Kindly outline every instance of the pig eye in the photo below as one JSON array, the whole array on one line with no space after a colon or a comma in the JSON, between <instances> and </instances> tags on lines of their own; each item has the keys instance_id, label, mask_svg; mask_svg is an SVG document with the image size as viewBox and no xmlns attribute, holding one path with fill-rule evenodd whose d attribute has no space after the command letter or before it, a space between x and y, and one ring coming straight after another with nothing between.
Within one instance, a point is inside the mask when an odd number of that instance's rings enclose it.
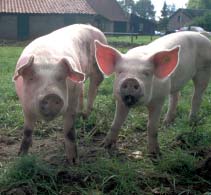
<instances>
[{"instance_id":1,"label":"pig eye","mask_svg":"<svg viewBox=\"0 0 211 195\"><path fill-rule=\"evenodd\" d=\"M56 79L57 81L61 81L65 79L64 78L60 76L57 76Z\"/></svg>"},{"instance_id":2,"label":"pig eye","mask_svg":"<svg viewBox=\"0 0 211 195\"><path fill-rule=\"evenodd\" d=\"M33 72L27 76L27 80L31 81L35 80L35 73Z\"/></svg>"},{"instance_id":3,"label":"pig eye","mask_svg":"<svg viewBox=\"0 0 211 195\"><path fill-rule=\"evenodd\" d=\"M144 72L143 70L143 75L147 77L151 76L152 73L150 72L152 71L146 70Z\"/></svg>"},{"instance_id":4,"label":"pig eye","mask_svg":"<svg viewBox=\"0 0 211 195\"><path fill-rule=\"evenodd\" d=\"M34 75L31 75L28 79L29 81L33 81L34 79Z\"/></svg>"}]
</instances>

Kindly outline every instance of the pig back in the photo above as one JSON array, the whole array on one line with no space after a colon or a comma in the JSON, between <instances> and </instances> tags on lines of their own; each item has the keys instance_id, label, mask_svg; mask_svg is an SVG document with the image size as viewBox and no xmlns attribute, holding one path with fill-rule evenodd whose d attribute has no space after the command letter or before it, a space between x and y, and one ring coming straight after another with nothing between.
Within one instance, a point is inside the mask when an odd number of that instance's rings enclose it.
<instances>
[{"instance_id":1,"label":"pig back","mask_svg":"<svg viewBox=\"0 0 211 195\"><path fill-rule=\"evenodd\" d=\"M50 34L55 43L55 39L57 39L59 43L55 44L60 47L58 50L62 51L65 55L69 56L70 55L80 67L79 69L84 73L89 74L91 70L91 66L95 63L95 48L94 41L97 40L105 44L107 44L106 38L102 32L96 28L90 25L80 24L74 24L76 25L71 25L58 30Z\"/></svg>"},{"instance_id":2,"label":"pig back","mask_svg":"<svg viewBox=\"0 0 211 195\"><path fill-rule=\"evenodd\" d=\"M202 70L208 66L211 66L211 43L208 38L204 36L199 33L195 32L177 32L179 33L174 33L163 37L155 41L148 45L148 49L155 52L156 51L170 49L176 46L176 45L180 45L179 57L179 61L177 66L175 70L170 76L171 88L171 92L173 92L177 91L189 81L197 72Z\"/></svg>"}]
</instances>

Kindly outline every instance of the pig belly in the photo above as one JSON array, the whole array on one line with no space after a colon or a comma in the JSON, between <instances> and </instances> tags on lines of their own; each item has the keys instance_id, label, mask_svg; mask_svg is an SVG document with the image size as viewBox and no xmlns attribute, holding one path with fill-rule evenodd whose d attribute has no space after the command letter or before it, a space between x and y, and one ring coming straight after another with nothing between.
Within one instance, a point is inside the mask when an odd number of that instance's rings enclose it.
<instances>
[{"instance_id":1,"label":"pig belly","mask_svg":"<svg viewBox=\"0 0 211 195\"><path fill-rule=\"evenodd\" d=\"M196 72L195 68L194 67L190 67L190 68L183 69L182 67L180 70L180 68L176 70L175 71L171 77L171 93L177 92L177 91L181 90L188 81L192 79Z\"/></svg>"}]
</instances>

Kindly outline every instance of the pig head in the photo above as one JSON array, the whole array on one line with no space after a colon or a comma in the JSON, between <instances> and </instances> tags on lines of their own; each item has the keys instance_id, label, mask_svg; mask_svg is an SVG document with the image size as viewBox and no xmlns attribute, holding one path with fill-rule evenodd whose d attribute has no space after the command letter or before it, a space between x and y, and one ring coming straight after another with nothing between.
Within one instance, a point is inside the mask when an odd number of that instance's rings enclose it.
<instances>
[{"instance_id":1,"label":"pig head","mask_svg":"<svg viewBox=\"0 0 211 195\"><path fill-rule=\"evenodd\" d=\"M96 58L99 66L102 72L107 76L115 72L114 91L115 97L123 103L129 108L139 103L143 105L147 105L150 101L152 97L152 93L154 88L154 80L156 79L161 82L169 76L173 72L176 67L178 63L178 58L180 45L169 50L161 51L151 55L147 55L140 58L139 56L122 54L114 48L102 44L96 41Z\"/></svg>"},{"instance_id":2,"label":"pig head","mask_svg":"<svg viewBox=\"0 0 211 195\"><path fill-rule=\"evenodd\" d=\"M57 116L63 114L67 111L68 105L68 94L69 88L68 79L75 83L79 83L84 81L85 75L77 70L74 69L75 65L73 60L69 57L65 57L60 59L54 59L47 63L43 61L34 55L28 56L21 56L18 62L13 79L15 82L17 93L22 104L24 112L28 116L49 121L54 119Z\"/></svg>"}]
</instances>

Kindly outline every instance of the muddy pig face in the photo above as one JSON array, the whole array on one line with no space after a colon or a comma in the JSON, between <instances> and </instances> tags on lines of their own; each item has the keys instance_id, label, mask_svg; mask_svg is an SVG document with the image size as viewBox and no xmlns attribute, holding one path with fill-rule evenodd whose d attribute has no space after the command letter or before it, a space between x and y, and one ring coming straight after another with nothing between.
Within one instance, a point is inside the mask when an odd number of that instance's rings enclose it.
<instances>
[{"instance_id":1,"label":"muddy pig face","mask_svg":"<svg viewBox=\"0 0 211 195\"><path fill-rule=\"evenodd\" d=\"M48 121L53 119L60 114L64 113L66 111L68 104L68 87L70 87L67 81L68 79L72 80L74 86L74 81L78 83L84 81L84 74L74 69L73 62L72 60L67 58L63 58L60 60L53 60L49 63L42 63L42 60L36 60L34 56L26 56L19 59L18 64L14 77L15 82L21 82L22 88L21 92L17 92L18 94L22 93L20 96L23 98L22 105L25 111L38 116Z\"/></svg>"},{"instance_id":2,"label":"muddy pig face","mask_svg":"<svg viewBox=\"0 0 211 195\"><path fill-rule=\"evenodd\" d=\"M105 75L111 75L114 71L115 75L114 88L113 87L115 97L121 100L126 106L131 107L138 103L143 104L147 104L150 100L152 96L152 90L156 90L153 85L153 81L155 77L158 79L164 79L170 75L173 71L177 65L178 61L178 57L179 47L176 47L168 51L163 51L150 55L144 55L135 53L131 52L124 54L109 46L101 44L101 43L97 41L95 42L96 48L96 57L98 65L101 70Z\"/></svg>"}]
</instances>

